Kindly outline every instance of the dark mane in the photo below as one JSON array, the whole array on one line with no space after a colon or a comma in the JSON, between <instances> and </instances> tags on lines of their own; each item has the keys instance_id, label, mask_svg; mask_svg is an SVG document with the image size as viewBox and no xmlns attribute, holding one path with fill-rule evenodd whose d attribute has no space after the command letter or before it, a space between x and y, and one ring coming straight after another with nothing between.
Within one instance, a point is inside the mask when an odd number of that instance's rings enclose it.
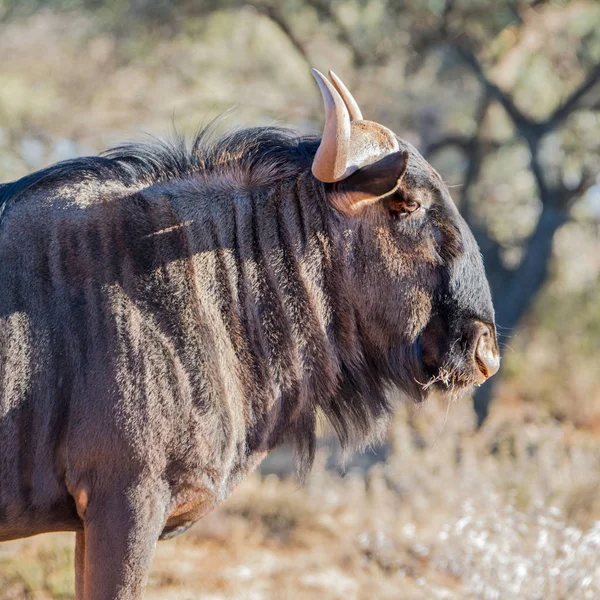
<instances>
[{"instance_id":1,"label":"dark mane","mask_svg":"<svg viewBox=\"0 0 600 600\"><path fill-rule=\"evenodd\" d=\"M257 176L267 179L289 177L299 170L309 166L318 144L318 139L299 136L289 129L274 127L260 127L241 129L219 137L215 135L214 126L210 125L196 132L190 143L178 133L168 140L154 139L147 141L126 143L108 150L97 156L81 157L60 162L10 183L0 185L0 221L9 202L13 202L25 193L41 186L53 186L79 182L83 180L118 181L128 186L145 187L171 179L188 177L195 174L216 172L221 173L231 169L253 179Z\"/></svg>"}]
</instances>

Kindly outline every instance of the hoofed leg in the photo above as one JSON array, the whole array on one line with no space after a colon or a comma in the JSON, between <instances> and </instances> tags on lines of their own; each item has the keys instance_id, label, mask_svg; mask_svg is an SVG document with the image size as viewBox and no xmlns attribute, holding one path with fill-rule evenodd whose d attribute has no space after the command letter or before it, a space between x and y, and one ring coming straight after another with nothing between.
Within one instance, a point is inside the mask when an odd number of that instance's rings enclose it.
<instances>
[{"instance_id":1,"label":"hoofed leg","mask_svg":"<svg viewBox=\"0 0 600 600\"><path fill-rule=\"evenodd\" d=\"M85 550L85 539L84 530L76 532L75 553L75 600L85 600L84 591L84 572Z\"/></svg>"},{"instance_id":2,"label":"hoofed leg","mask_svg":"<svg viewBox=\"0 0 600 600\"><path fill-rule=\"evenodd\" d=\"M156 543L164 525L167 496L159 485L146 483L128 486L108 486L95 498L93 492L85 516L85 543L84 600L138 600L142 598Z\"/></svg>"}]
</instances>

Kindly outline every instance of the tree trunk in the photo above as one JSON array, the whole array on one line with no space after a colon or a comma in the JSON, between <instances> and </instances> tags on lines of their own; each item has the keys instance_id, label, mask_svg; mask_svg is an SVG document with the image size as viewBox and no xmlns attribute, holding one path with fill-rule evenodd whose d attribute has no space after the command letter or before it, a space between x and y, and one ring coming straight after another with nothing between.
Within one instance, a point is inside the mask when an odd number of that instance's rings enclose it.
<instances>
[{"instance_id":1,"label":"tree trunk","mask_svg":"<svg viewBox=\"0 0 600 600\"><path fill-rule=\"evenodd\" d=\"M528 309L547 278L552 252L552 246L555 233L569 218L567 210L556 208L549 202L543 204L543 208L535 230L527 243L522 260L516 271L490 272L490 280L496 313L496 322L500 326L502 334L511 335ZM488 414L494 388L499 379L493 378L475 391L473 398L478 428L482 425ZM482 244L482 251L486 260L485 244ZM490 261L493 265L496 257L490 257Z\"/></svg>"}]
</instances>

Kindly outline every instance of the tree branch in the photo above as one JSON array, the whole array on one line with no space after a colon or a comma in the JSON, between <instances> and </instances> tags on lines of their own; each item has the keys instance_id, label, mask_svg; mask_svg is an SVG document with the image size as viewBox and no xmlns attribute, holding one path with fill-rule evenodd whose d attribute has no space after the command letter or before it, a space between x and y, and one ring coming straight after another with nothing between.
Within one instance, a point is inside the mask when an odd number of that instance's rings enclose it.
<instances>
[{"instance_id":1,"label":"tree branch","mask_svg":"<svg viewBox=\"0 0 600 600\"><path fill-rule=\"evenodd\" d=\"M473 52L464 46L456 44L454 48L462 60L471 70L480 82L488 96L498 101L503 107L519 131L526 139L532 137L537 137L535 130L539 125L522 113L515 104L511 96L500 89L496 84L489 80L485 74L481 64Z\"/></svg>"},{"instance_id":2,"label":"tree branch","mask_svg":"<svg viewBox=\"0 0 600 600\"><path fill-rule=\"evenodd\" d=\"M310 67L311 63L307 50L303 42L295 35L290 26L278 7L274 5L263 4L259 2L248 3L255 8L259 13L265 16L278 26L281 31L285 35L296 50Z\"/></svg>"},{"instance_id":3,"label":"tree branch","mask_svg":"<svg viewBox=\"0 0 600 600\"><path fill-rule=\"evenodd\" d=\"M583 194L587 189L593 185L596 177L594 173L588 169L584 169L582 173L581 178L577 186L573 188L568 188L561 184L556 191L557 197L557 204L562 208L566 210L570 210L575 200Z\"/></svg>"},{"instance_id":4,"label":"tree branch","mask_svg":"<svg viewBox=\"0 0 600 600\"><path fill-rule=\"evenodd\" d=\"M540 122L534 121L518 109L510 95L504 92L494 83L487 78L479 61L473 52L463 46L455 46L458 53L465 63L473 72L490 98L497 100L504 108L514 125L519 135L529 145L531 171L534 176L540 199L543 204L551 204L560 209L562 194L561 190L551 188L548 184L544 175L544 170L539 159L539 143L542 137L551 131L576 108L578 103L600 80L600 65L595 66L586 79L556 111L547 120Z\"/></svg>"},{"instance_id":5,"label":"tree branch","mask_svg":"<svg viewBox=\"0 0 600 600\"><path fill-rule=\"evenodd\" d=\"M367 55L362 50L354 41L347 27L332 8L332 3L328 0L307 0L307 4L313 7L321 20L328 21L334 25L337 31L337 37L338 41L348 48L352 55L353 64L356 69L359 69L369 62Z\"/></svg>"},{"instance_id":6,"label":"tree branch","mask_svg":"<svg viewBox=\"0 0 600 600\"><path fill-rule=\"evenodd\" d=\"M423 148L423 155L430 156L447 148L454 147L466 154L472 151L473 144L477 135L469 136L458 134L450 134L433 141ZM481 140L480 138L479 143L485 154L498 150L505 145L500 142L493 140Z\"/></svg>"},{"instance_id":7,"label":"tree branch","mask_svg":"<svg viewBox=\"0 0 600 600\"><path fill-rule=\"evenodd\" d=\"M578 107L579 101L600 82L600 62L589 72L587 77L575 91L568 97L566 101L553 112L544 122L540 124L544 131L546 133L556 128L563 120L567 118L572 111Z\"/></svg>"},{"instance_id":8,"label":"tree branch","mask_svg":"<svg viewBox=\"0 0 600 600\"><path fill-rule=\"evenodd\" d=\"M449 147L455 147L466 153L470 148L473 142L473 136L467 136L459 134L452 134L435 140L425 147L423 151L424 155L431 155Z\"/></svg>"}]
</instances>

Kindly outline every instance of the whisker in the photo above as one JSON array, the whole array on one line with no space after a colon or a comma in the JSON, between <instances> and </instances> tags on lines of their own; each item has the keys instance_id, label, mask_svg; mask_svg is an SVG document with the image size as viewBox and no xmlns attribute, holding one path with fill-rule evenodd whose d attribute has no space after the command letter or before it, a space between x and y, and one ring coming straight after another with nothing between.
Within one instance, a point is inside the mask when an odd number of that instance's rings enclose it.
<instances>
[{"instance_id":1,"label":"whisker","mask_svg":"<svg viewBox=\"0 0 600 600\"><path fill-rule=\"evenodd\" d=\"M451 402L449 399L447 402L447 408L445 414L444 419L440 428L437 433L436 437L431 447L434 448L442 432L446 425L448 418L450 407Z\"/></svg>"},{"instance_id":2,"label":"whisker","mask_svg":"<svg viewBox=\"0 0 600 600\"><path fill-rule=\"evenodd\" d=\"M419 384L422 388L424 392L425 391L435 383L441 380L440 374L436 375L438 376L433 376L428 382L424 383L423 383L419 381L415 378L415 382Z\"/></svg>"}]
</instances>

